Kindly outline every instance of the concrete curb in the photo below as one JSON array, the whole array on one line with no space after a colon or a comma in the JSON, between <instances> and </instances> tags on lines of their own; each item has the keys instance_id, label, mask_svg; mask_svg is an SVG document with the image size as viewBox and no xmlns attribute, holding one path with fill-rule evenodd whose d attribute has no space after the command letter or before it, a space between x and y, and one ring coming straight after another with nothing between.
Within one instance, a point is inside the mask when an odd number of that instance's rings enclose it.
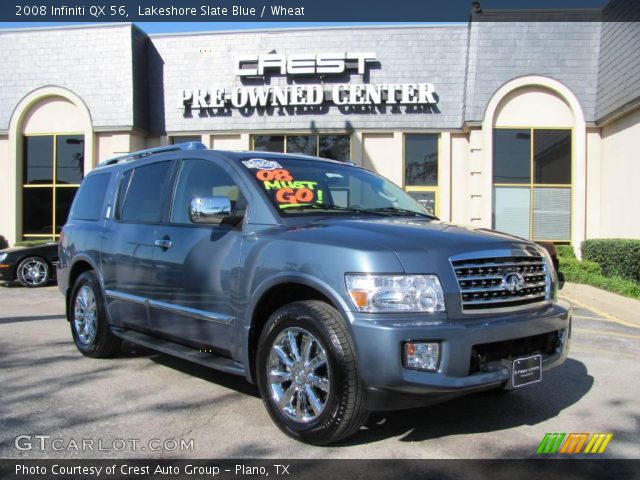
<instances>
[{"instance_id":1,"label":"concrete curb","mask_svg":"<svg viewBox=\"0 0 640 480\"><path fill-rule=\"evenodd\" d=\"M564 298L570 302L576 307L581 307L586 308L603 317L631 327L640 328L640 300L631 299L626 297L586 285L570 283L565 283L563 288L559 293L560 297Z\"/></svg>"}]
</instances>

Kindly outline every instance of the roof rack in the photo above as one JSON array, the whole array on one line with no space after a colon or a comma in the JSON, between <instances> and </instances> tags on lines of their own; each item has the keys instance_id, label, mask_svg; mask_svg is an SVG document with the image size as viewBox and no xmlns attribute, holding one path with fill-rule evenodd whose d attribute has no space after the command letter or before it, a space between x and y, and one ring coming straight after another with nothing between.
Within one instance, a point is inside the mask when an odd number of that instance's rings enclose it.
<instances>
[{"instance_id":1,"label":"roof rack","mask_svg":"<svg viewBox=\"0 0 640 480\"><path fill-rule=\"evenodd\" d=\"M111 158L103 161L98 164L98 168L121 163L143 158L155 154L176 151L183 151L206 150L207 148L202 142L195 141L189 142L137 151L120 156Z\"/></svg>"}]
</instances>

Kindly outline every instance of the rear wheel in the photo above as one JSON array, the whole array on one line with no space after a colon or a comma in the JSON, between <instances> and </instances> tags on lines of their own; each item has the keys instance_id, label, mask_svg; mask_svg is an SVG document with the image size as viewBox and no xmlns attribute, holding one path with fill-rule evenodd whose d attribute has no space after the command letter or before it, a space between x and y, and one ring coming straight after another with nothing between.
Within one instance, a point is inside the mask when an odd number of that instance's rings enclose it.
<instances>
[{"instance_id":1,"label":"rear wheel","mask_svg":"<svg viewBox=\"0 0 640 480\"><path fill-rule=\"evenodd\" d=\"M113 335L107 320L106 312L97 277L93 271L88 271L81 274L74 285L71 296L69 310L71 329L74 341L78 350L86 356L97 358L111 356L118 352L121 344L121 339Z\"/></svg>"},{"instance_id":2,"label":"rear wheel","mask_svg":"<svg viewBox=\"0 0 640 480\"><path fill-rule=\"evenodd\" d=\"M363 387L356 369L354 348L342 316L332 307L320 301L304 301L289 304L279 309L270 317L261 334L257 354L257 374L260 391L266 407L275 423L288 435L298 440L315 445L323 445L341 440L357 432L365 421L368 414L363 405Z\"/></svg>"},{"instance_id":3,"label":"rear wheel","mask_svg":"<svg viewBox=\"0 0 640 480\"><path fill-rule=\"evenodd\" d=\"M17 278L20 284L24 286L24 287L33 288L44 286L50 280L50 269L48 263L42 257L31 256L33 257L28 257L21 261L17 269Z\"/></svg>"}]
</instances>

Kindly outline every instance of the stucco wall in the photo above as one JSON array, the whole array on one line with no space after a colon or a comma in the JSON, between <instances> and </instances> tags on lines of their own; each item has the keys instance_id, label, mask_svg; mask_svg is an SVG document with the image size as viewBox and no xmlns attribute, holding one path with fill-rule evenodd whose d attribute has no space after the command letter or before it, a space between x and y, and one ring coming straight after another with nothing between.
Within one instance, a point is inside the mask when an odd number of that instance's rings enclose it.
<instances>
[{"instance_id":1,"label":"stucco wall","mask_svg":"<svg viewBox=\"0 0 640 480\"><path fill-rule=\"evenodd\" d=\"M638 188L640 184L640 116L640 109L637 109L627 115L603 127L602 132L602 155L600 171L601 179L601 200L600 205L601 215L600 238L640 238L640 215L638 211Z\"/></svg>"},{"instance_id":2,"label":"stucco wall","mask_svg":"<svg viewBox=\"0 0 640 480\"><path fill-rule=\"evenodd\" d=\"M14 239L11 235L15 235L14 230L14 218L15 214L12 210L12 202L8 202L8 193L15 188L14 185L17 180L9 175L0 175L0 235L3 235L9 242L13 243ZM8 136L0 136L0 165L7 165L9 162L10 151Z\"/></svg>"}]
</instances>

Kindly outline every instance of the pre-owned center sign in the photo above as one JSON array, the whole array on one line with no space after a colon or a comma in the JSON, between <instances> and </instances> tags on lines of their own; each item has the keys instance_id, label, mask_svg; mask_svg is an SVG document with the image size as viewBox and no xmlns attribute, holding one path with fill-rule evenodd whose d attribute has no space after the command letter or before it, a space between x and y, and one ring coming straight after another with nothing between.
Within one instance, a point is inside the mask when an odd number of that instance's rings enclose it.
<instances>
[{"instance_id":1,"label":"pre-owned center sign","mask_svg":"<svg viewBox=\"0 0 640 480\"><path fill-rule=\"evenodd\" d=\"M355 105L428 105L437 103L434 86L430 83L391 83L379 84L357 83L325 83L327 84L274 86L241 86L229 89L224 87L189 89L180 89L178 97L178 109L215 109L226 108L230 105L236 108L253 107L304 106L317 106L329 101L338 106ZM236 62L235 74L240 77L262 77L266 75L285 75L289 76L304 75L317 75L325 78L329 76L355 72L359 75L365 75L368 63L375 61L375 53L367 52L350 52L346 53L295 54L287 56L280 54L249 55L239 58Z\"/></svg>"}]
</instances>

